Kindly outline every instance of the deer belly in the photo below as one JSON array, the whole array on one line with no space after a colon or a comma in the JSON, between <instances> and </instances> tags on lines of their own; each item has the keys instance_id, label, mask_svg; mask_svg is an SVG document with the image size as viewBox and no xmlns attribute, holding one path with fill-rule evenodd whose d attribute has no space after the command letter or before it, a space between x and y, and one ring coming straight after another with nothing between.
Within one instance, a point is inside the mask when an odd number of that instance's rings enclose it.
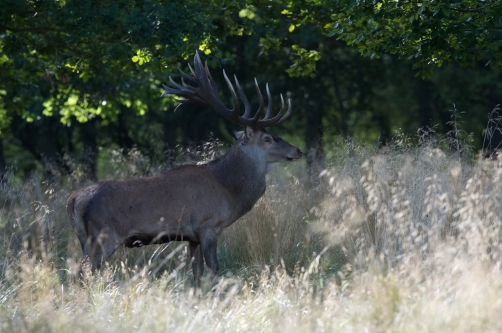
<instances>
[{"instance_id":1,"label":"deer belly","mask_svg":"<svg viewBox=\"0 0 502 333\"><path fill-rule=\"evenodd\" d=\"M146 245L157 244L161 244L168 243L172 241L189 241L193 238L182 234L174 233L161 233L157 235L143 234L135 234L131 236L124 240L123 244L128 248L141 247Z\"/></svg>"}]
</instances>

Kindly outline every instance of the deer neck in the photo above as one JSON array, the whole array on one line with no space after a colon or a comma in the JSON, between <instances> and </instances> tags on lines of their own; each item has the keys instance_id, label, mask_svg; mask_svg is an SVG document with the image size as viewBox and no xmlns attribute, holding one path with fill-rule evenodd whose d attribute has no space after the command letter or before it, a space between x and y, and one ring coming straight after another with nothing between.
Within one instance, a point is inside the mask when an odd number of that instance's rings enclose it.
<instances>
[{"instance_id":1,"label":"deer neck","mask_svg":"<svg viewBox=\"0 0 502 333\"><path fill-rule=\"evenodd\" d=\"M217 180L230 192L231 196L234 200L234 204L237 212L239 212L239 217L249 211L263 194L266 188L266 181L265 176L267 171L267 167L264 158L255 152L253 147L245 145L238 141L237 143L233 145L227 153L221 157L207 164L207 167L212 170Z\"/></svg>"}]
</instances>

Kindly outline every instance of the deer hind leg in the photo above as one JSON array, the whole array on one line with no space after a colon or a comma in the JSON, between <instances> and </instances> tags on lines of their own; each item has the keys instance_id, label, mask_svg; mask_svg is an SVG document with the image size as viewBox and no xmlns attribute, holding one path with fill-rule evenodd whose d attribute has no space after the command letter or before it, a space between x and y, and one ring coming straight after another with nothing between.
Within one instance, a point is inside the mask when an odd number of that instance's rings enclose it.
<instances>
[{"instance_id":1,"label":"deer hind leg","mask_svg":"<svg viewBox=\"0 0 502 333\"><path fill-rule=\"evenodd\" d=\"M98 269L99 269L106 260L115 250L118 246L113 246L110 244L89 243L93 245L91 245L85 250L80 263L79 269L75 277L75 281L78 281L83 284L86 276L92 275ZM94 251L89 249L94 246Z\"/></svg>"},{"instance_id":2,"label":"deer hind leg","mask_svg":"<svg viewBox=\"0 0 502 333\"><path fill-rule=\"evenodd\" d=\"M88 254L84 252L79 264L78 269L73 275L73 278L74 282L79 282L83 284L85 279L84 277L89 274L86 273L89 272L90 274L89 260L89 256Z\"/></svg>"},{"instance_id":3,"label":"deer hind leg","mask_svg":"<svg viewBox=\"0 0 502 333\"><path fill-rule=\"evenodd\" d=\"M201 278L203 274L204 269L203 262L203 257L201 247L199 243L193 241L189 241L189 246L190 256L192 264L192 268L194 277L194 282L196 286L196 287L200 287L201 282Z\"/></svg>"},{"instance_id":4,"label":"deer hind leg","mask_svg":"<svg viewBox=\"0 0 502 333\"><path fill-rule=\"evenodd\" d=\"M94 274L95 270L100 269L103 263L113 254L117 247L117 245L110 242L105 242L104 244L102 243L98 244L98 245L91 258L91 270Z\"/></svg>"},{"instance_id":5,"label":"deer hind leg","mask_svg":"<svg viewBox=\"0 0 502 333\"><path fill-rule=\"evenodd\" d=\"M99 232L98 237L89 237L88 241L87 241L83 251L82 264L90 264L91 273L93 273L102 266L102 265L114 252L121 243L119 239L118 235L112 232L106 232L103 230Z\"/></svg>"},{"instance_id":6,"label":"deer hind leg","mask_svg":"<svg viewBox=\"0 0 502 333\"><path fill-rule=\"evenodd\" d=\"M92 243L90 236L87 241L83 241L80 239L82 250L82 257L79 264L78 269L73 276L74 281L84 284L85 277L91 275L92 273L90 260L90 256Z\"/></svg>"}]
</instances>

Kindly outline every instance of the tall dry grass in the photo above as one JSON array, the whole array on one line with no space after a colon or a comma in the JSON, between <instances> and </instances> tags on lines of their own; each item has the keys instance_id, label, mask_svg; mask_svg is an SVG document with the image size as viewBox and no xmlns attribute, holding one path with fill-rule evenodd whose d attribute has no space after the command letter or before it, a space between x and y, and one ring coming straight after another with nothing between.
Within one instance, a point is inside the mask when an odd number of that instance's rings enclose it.
<instances>
[{"instance_id":1,"label":"tall dry grass","mask_svg":"<svg viewBox=\"0 0 502 333\"><path fill-rule=\"evenodd\" d=\"M330 332L335 331L373 332L444 332L501 331L502 290L501 253L502 168L494 161L468 159L426 143L414 147L397 139L386 151L356 146L352 142L331 149L329 166L317 177L309 177L300 163L276 168L268 178L268 190L252 211L226 230L220 240L218 253L222 269L215 287L207 280L201 291L193 291L186 247L183 243L117 251L99 273L87 280L84 287L72 283L69 273L79 258L80 250L65 213L65 202L70 192L87 182L77 175L51 184L34 178L22 184L8 175L1 184L0 243L0 331L72 331L76 332L125 331L143 332L190 331ZM117 153L110 161L108 179L138 175L138 170L155 173L136 151L128 159ZM212 158L219 145L213 142L211 147L190 151L192 162Z\"/></svg>"}]
</instances>

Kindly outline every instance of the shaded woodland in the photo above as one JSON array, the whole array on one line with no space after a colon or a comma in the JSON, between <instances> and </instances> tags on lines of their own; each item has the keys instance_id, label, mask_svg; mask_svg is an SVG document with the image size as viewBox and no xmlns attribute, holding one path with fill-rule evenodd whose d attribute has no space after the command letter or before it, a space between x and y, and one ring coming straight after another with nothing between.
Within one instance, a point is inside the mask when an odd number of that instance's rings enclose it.
<instances>
[{"instance_id":1,"label":"shaded woodland","mask_svg":"<svg viewBox=\"0 0 502 333\"><path fill-rule=\"evenodd\" d=\"M489 114L502 100L502 72L500 65L501 1L482 7L474 2L425 2L420 5L404 4L394 8L362 2L366 7L359 8L351 1L290 1L279 4L262 1L105 1L97 3L70 1L0 1L2 12L0 16L0 168L14 165L20 178L39 171L52 178L79 170L88 179L99 179L99 159L108 158L111 149L126 154L138 152L153 164L168 166L179 151L178 146L194 145L216 138L227 144L233 142L234 125L206 109L188 106L173 114L176 103L173 98L160 98L163 83L168 83L170 75L178 82L177 66L186 71L197 49L208 63L224 99L231 105L230 95L222 76L222 70L238 77L253 105L258 105L253 83L255 76L263 92L268 81L277 108L280 93L293 101L293 116L276 133L309 152L308 165L329 155L330 147L340 141L353 140L377 146L386 145L396 134L403 133L411 137L422 135L419 128L428 128L428 132L453 133L452 117L457 117L454 126L460 126L465 137L472 133L472 147L481 149ZM378 31L386 19L396 25L393 36ZM395 41L400 39L415 44L396 48ZM399 21L401 16L411 11L416 18ZM480 32L473 40L473 23ZM409 59L414 47L421 51ZM355 17L363 23L355 24Z\"/></svg>"}]
</instances>

